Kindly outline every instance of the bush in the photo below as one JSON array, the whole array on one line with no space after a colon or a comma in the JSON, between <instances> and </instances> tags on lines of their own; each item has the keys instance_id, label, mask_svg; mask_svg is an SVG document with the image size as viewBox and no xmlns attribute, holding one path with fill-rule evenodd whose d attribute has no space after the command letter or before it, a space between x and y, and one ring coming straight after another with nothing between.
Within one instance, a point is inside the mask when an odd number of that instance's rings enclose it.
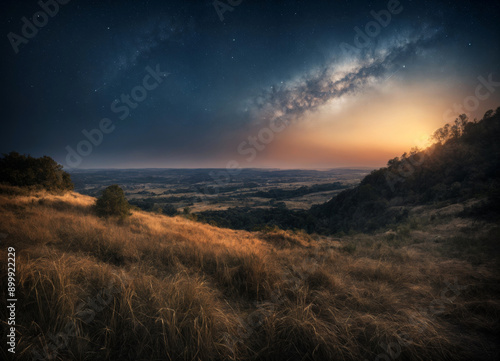
<instances>
[{"instance_id":1,"label":"bush","mask_svg":"<svg viewBox=\"0 0 500 361\"><path fill-rule=\"evenodd\" d=\"M42 188L51 191L65 191L73 189L73 184L69 174L62 170L62 166L49 157L45 156L38 158L31 157L30 155L22 155L16 152L12 152L4 155L0 159L0 183L5 183L13 186L37 188Z\"/></svg>"},{"instance_id":2,"label":"bush","mask_svg":"<svg viewBox=\"0 0 500 361\"><path fill-rule=\"evenodd\" d=\"M163 213L163 208L158 205L159 204L154 204L152 208L152 210L154 213L161 214Z\"/></svg>"},{"instance_id":3,"label":"bush","mask_svg":"<svg viewBox=\"0 0 500 361\"><path fill-rule=\"evenodd\" d=\"M104 190L102 196L98 198L95 205L95 209L97 214L102 217L111 216L119 216L120 218L124 218L128 216L130 210L130 206L128 202L125 197L123 190L117 185L111 185Z\"/></svg>"}]
</instances>

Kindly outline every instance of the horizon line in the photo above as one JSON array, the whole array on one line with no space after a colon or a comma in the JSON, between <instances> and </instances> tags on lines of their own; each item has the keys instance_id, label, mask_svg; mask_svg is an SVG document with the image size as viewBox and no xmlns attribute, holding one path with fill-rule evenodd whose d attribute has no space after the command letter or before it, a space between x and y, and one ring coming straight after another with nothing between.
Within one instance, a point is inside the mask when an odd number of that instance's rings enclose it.
<instances>
[{"instance_id":1,"label":"horizon line","mask_svg":"<svg viewBox=\"0 0 500 361\"><path fill-rule=\"evenodd\" d=\"M81 171L102 170L222 170L227 168L221 167L164 167L133 167L129 168L107 167L101 167L97 168L62 168L66 171L76 171L83 170ZM266 167L254 167L238 168L241 170L267 170L282 171L291 170L318 171L326 171L347 169L354 170L361 170L376 169L380 167L366 166L354 166L350 167L348 166L346 167L336 167L314 168L288 168Z\"/></svg>"}]
</instances>

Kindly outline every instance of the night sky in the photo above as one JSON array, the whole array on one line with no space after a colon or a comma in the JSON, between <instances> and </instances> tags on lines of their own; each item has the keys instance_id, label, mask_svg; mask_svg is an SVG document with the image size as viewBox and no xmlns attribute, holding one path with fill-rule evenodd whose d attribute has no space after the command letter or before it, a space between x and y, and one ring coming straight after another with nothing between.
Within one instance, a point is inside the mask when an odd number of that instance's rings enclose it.
<instances>
[{"instance_id":1,"label":"night sky","mask_svg":"<svg viewBox=\"0 0 500 361\"><path fill-rule=\"evenodd\" d=\"M46 0L53 16L35 13L43 10L36 0L2 2L1 27L3 33L1 79L2 128L0 139L0 153L16 151L36 156L49 155L67 168L160 168L227 167L228 161L241 167L322 168L366 166L377 167L414 146L426 147L430 133L462 112L480 119L486 110L500 106L500 5L494 1L240 1L156 1L94 1L72 0L55 8L54 1ZM31 28L33 21L45 26Z\"/></svg>"}]
</instances>

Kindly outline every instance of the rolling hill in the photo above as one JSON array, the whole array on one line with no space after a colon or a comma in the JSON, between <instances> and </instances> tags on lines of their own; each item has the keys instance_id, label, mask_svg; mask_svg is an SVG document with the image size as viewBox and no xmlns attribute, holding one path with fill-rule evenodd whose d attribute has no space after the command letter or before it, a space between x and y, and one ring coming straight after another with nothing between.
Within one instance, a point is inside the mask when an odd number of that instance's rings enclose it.
<instances>
[{"instance_id":1,"label":"rolling hill","mask_svg":"<svg viewBox=\"0 0 500 361\"><path fill-rule=\"evenodd\" d=\"M323 236L273 229L253 233L219 228L180 217L171 217L135 210L128 219L99 218L91 211L95 198L71 192L61 195L2 186L0 198L2 259L7 259L7 247L14 247L16 256L17 338L16 359L95 360L276 360L389 359L412 360L490 360L498 356L497 338L500 316L498 261L488 255L488 248L499 233L498 226L457 219L455 209L422 208L415 211L414 224L403 224L391 231L369 235L360 233L335 239ZM6 263L2 262L1 279L6 280ZM1 305L2 320L7 320L6 307ZM8 358L6 349L2 348L2 358Z\"/></svg>"},{"instance_id":2,"label":"rolling hill","mask_svg":"<svg viewBox=\"0 0 500 361\"><path fill-rule=\"evenodd\" d=\"M413 150L389 161L388 166L374 171L363 179L359 186L344 191L325 204L312 207L310 211L319 221L316 228L328 232L348 231L350 229L365 231L371 231L389 224L394 224L406 218L410 207L417 205L464 202L473 198L484 200L468 213L498 218L500 173L500 107L494 112L490 109L480 121L470 122L465 115L461 115L453 125L448 124L434 132L434 144L423 150Z\"/></svg>"}]
</instances>

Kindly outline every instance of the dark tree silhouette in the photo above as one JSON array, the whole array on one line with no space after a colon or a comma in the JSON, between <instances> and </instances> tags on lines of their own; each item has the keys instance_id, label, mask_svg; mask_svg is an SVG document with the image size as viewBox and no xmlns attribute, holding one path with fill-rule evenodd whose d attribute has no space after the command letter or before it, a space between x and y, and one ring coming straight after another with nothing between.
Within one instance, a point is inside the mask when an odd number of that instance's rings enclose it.
<instances>
[{"instance_id":1,"label":"dark tree silhouette","mask_svg":"<svg viewBox=\"0 0 500 361\"><path fill-rule=\"evenodd\" d=\"M496 191L500 185L500 113L500 109L487 111L481 120L471 122L465 114L459 116L453 124L447 124L436 131L432 137L435 143L425 150L412 149L410 154L405 153L388 161L387 167L376 170L364 178L359 186L342 192L328 202L311 208L311 214L318 219L316 232L333 232L353 230L368 231L396 223L407 216L406 206L447 201L462 202L471 198L486 198L490 201L481 209L485 215L492 210L498 197Z\"/></svg>"},{"instance_id":2,"label":"dark tree silhouette","mask_svg":"<svg viewBox=\"0 0 500 361\"><path fill-rule=\"evenodd\" d=\"M130 206L128 202L125 197L123 190L119 186L115 184L108 187L104 190L102 196L96 200L95 209L97 214L102 217L113 216L119 216L120 218L124 218L128 216L130 210Z\"/></svg>"},{"instance_id":3,"label":"dark tree silhouette","mask_svg":"<svg viewBox=\"0 0 500 361\"><path fill-rule=\"evenodd\" d=\"M470 122L468 118L465 114L461 114L454 122L453 124L447 124L441 128L437 129L434 133L431 138L435 143L442 144L450 139L454 139L458 138L463 135L466 131ZM489 118L493 113L492 109L491 111L485 114L485 118Z\"/></svg>"},{"instance_id":4,"label":"dark tree silhouette","mask_svg":"<svg viewBox=\"0 0 500 361\"><path fill-rule=\"evenodd\" d=\"M22 155L16 152L10 152L9 154L5 154L0 159L0 183L5 183L10 185L24 187L43 188L52 191L65 191L73 189L73 184L69 174L61 169L64 168L50 157L46 156L38 158L31 157L30 155Z\"/></svg>"}]
</instances>

